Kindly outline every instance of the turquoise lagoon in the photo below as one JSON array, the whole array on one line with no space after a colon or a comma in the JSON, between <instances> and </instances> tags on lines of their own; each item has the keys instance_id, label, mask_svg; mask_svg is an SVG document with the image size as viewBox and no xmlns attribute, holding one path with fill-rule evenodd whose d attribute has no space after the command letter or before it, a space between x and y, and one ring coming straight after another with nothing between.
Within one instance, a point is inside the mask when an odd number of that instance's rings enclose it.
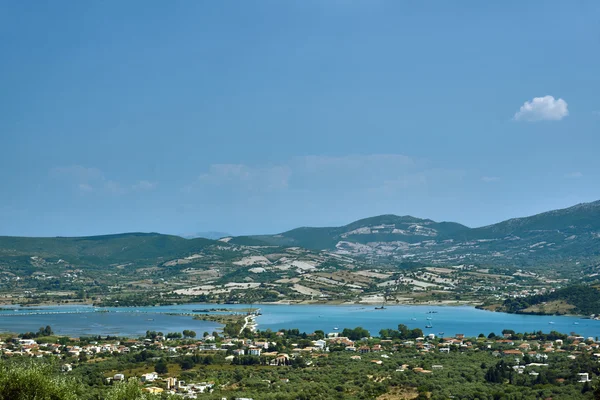
<instances>
[{"instance_id":1,"label":"turquoise lagoon","mask_svg":"<svg viewBox=\"0 0 600 400\"><path fill-rule=\"evenodd\" d=\"M411 328L421 328L426 334L433 333L437 335L441 332L446 336L462 333L469 336L475 336L481 333L488 335L491 331L499 335L503 329L511 329L517 332L549 331L553 330L567 334L574 333L587 337L600 336L600 321L571 316L542 316L499 313L480 310L467 306L389 306L382 310L376 310L374 306L360 305L259 305L262 314L256 318L260 330L298 329L309 333L319 329L328 332L361 326L376 336L382 328L397 328L398 324L404 324ZM5 308L0 311L0 332L18 332L37 331L39 327L50 325L56 333L70 336L111 335L136 337L144 334L148 330L170 332L188 329L194 330L200 335L205 331L212 332L221 326L215 322L193 320L190 315L169 315L180 313L190 313L196 309L215 309L219 308L238 309L248 308L248 305L197 304L148 307L117 307L95 308L91 306L50 306Z\"/></svg>"}]
</instances>

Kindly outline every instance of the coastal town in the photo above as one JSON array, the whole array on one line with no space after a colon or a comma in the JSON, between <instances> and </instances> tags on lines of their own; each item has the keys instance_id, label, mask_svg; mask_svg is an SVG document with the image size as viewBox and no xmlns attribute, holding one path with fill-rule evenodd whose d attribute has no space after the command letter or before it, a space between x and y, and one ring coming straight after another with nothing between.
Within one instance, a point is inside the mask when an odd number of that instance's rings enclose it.
<instances>
[{"instance_id":1,"label":"coastal town","mask_svg":"<svg viewBox=\"0 0 600 400\"><path fill-rule=\"evenodd\" d=\"M397 329L383 330L377 336L361 328L303 333L295 329L283 329L277 332L257 330L256 320L257 312L250 312L239 320L242 327L235 335L205 332L202 338L196 340L194 331L185 331L181 334L148 331L145 337L135 338L90 337L86 338L60 337L53 335L50 327L42 328L38 334L2 335L0 351L3 358L55 359L59 364L63 374L69 375L93 366L101 368L102 385L109 386L133 380L147 393L163 393L190 399L201 398L212 393L220 393L224 396L240 389L240 385L218 379L208 367L229 365L233 368L271 368L284 371L299 368L315 371L323 367L329 358L371 367L372 376L377 377L377 368L382 368L383 374L411 374L424 377L450 373L455 367L455 356L472 354L491 362L502 362L517 376L526 376L528 380L539 379L556 365L571 362L581 366L581 370L570 370L568 375L557 375L554 384L563 384L570 380L575 384L586 385L596 377L600 366L600 342L597 337L587 337L561 334L557 332L524 334L508 330L471 337L458 333L440 336L433 333L425 334L418 328L411 330L400 324ZM115 369L111 360L130 360L125 369ZM277 383L269 382L269 386L285 384L294 378L281 377ZM486 379L493 380L493 370Z\"/></svg>"}]
</instances>

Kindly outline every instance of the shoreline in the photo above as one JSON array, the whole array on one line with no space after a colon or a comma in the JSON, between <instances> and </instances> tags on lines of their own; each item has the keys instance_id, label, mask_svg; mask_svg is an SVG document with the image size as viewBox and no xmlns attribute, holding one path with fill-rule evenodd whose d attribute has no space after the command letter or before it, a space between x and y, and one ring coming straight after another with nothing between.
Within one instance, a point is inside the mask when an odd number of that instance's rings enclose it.
<instances>
[{"instance_id":1,"label":"shoreline","mask_svg":"<svg viewBox=\"0 0 600 400\"><path fill-rule=\"evenodd\" d=\"M151 308L193 305L206 307L206 310L215 308L214 312L228 307L242 305L249 306L248 304L236 303L174 303L167 305L124 306L107 306L103 307L95 306L91 303L73 303L69 304L48 302L49 303L31 304L22 305L20 304L12 304L0 305L4 310L27 309L38 307L48 308L49 307L67 307L98 308L98 312L111 312L107 309L118 308L128 309L143 308ZM456 301L432 302L407 302L386 304L384 308L409 307L469 307L488 312L506 314L534 316L557 316L574 317L584 319L597 320L597 318L592 318L588 315L574 314L548 314L526 313L512 313L504 311L491 310L481 307L482 302L454 300ZM379 302L372 301L358 302L316 301L307 300L295 301L289 301L281 300L276 302L257 302L252 305L270 306L323 306L350 307L355 306L371 307L382 304ZM202 311L205 312L212 312L214 311Z\"/></svg>"},{"instance_id":2,"label":"shoreline","mask_svg":"<svg viewBox=\"0 0 600 400\"><path fill-rule=\"evenodd\" d=\"M262 307L254 303L252 309L258 308L262 310L262 314L267 316L266 320L259 322L259 315L255 314L248 315L240 311L249 309L247 304L238 304L226 306L213 303L182 304L186 308L172 309L178 307L170 307L166 310L162 310L158 307L142 307L146 310L136 310L132 307L121 307L123 310L111 310L107 312L124 313L138 313L143 314L152 313L182 317L186 317L214 323L216 332L222 332L224 327L228 323L227 319L233 319L242 320L237 327L242 332L246 327L255 333L264 322L267 328L273 328L273 322L268 314L279 315L295 314L297 312L290 308L287 312L285 307L270 307L274 306L285 306L289 303L261 303ZM374 310L380 308L373 305L355 303L333 304L322 303L318 304L304 304L292 303L291 305L309 306L298 312L302 315L312 312L315 317L320 313L319 308L313 306L329 306L321 312L330 316L339 313L346 315L353 315L354 310L358 311L361 316L363 312L381 316L375 318L399 322L406 320L406 324L410 326L418 326L423 322L420 317L417 323L408 321L411 313L414 317L419 313L436 310L441 313L445 313L444 307L454 314L452 320L461 321L465 315L466 320L486 320L490 318L483 315L474 316L473 312L488 311L495 314L508 316L517 314L513 313L497 312L476 308L469 304L462 303L456 304L433 305L419 304L393 304L384 308L389 312ZM580 328L571 325L578 324L577 319L586 317L574 315L566 315L556 316L556 318L566 318L570 320L561 322L548 315L530 315L526 314L520 316L535 319L535 317L546 318L534 329L543 331L556 329L550 321L554 320L557 324L561 324L558 331L566 334L571 330L579 331ZM101 312L88 305L80 305L78 312L89 313ZM142 330L140 333L130 334L111 332L110 335L132 338L144 335ZM66 333L60 334L74 337L96 335L95 333L87 332L80 334ZM51 314L63 313L63 310L57 309L63 307L69 308L73 306L64 305L54 306ZM2 312L0 316L6 318L20 313ZM191 312L192 307L204 308L202 313ZM210 313L210 309L221 310L229 307L229 312L215 311ZM319 321L320 325L327 324L327 318ZM514 324L504 326L510 328L515 325L515 320L509 318ZM27 308L21 309L22 314L27 314ZM66 313L75 313L75 310L65 310ZM21 332L14 329L9 329L6 331ZM451 323L447 320L440 323L445 324ZM589 325L581 321L582 327ZM592 318L589 323L597 324ZM294 327L295 323L291 323L288 327ZM352 317L348 317L348 321L352 321ZM106 333L96 333L103 336ZM160 327L161 330L170 329ZM446 327L442 331L450 329ZM184 328L189 329L190 325ZM434 321L437 316L433 316ZM497 319L492 316L492 320ZM417 320L412 317L412 321ZM517 327L512 329L517 331Z\"/></svg>"}]
</instances>

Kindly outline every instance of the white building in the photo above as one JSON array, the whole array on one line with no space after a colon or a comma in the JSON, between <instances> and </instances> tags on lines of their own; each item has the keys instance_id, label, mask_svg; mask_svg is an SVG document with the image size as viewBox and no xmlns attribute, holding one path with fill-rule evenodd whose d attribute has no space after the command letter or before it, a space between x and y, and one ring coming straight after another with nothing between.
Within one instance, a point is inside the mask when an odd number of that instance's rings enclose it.
<instances>
[{"instance_id":1,"label":"white building","mask_svg":"<svg viewBox=\"0 0 600 400\"><path fill-rule=\"evenodd\" d=\"M260 356L261 352L261 350L260 348L256 348L252 347L253 348L249 348L248 353L249 351L249 355L256 356Z\"/></svg>"},{"instance_id":2,"label":"white building","mask_svg":"<svg viewBox=\"0 0 600 400\"><path fill-rule=\"evenodd\" d=\"M125 379L124 374L116 374L113 376L113 380L116 381L121 381Z\"/></svg>"},{"instance_id":3,"label":"white building","mask_svg":"<svg viewBox=\"0 0 600 400\"><path fill-rule=\"evenodd\" d=\"M158 379L158 374L155 372L150 372L152 373L147 373L142 375L141 377L141 381L144 382L152 382Z\"/></svg>"},{"instance_id":4,"label":"white building","mask_svg":"<svg viewBox=\"0 0 600 400\"><path fill-rule=\"evenodd\" d=\"M588 382L590 381L588 373L578 373L578 382L583 383Z\"/></svg>"}]
</instances>

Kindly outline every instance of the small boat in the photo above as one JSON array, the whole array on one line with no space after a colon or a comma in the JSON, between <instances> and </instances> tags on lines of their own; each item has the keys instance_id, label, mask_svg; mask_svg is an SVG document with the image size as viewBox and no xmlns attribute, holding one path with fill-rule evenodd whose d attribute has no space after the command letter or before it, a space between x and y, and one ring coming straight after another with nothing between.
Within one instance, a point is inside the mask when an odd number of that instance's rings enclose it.
<instances>
[{"instance_id":1,"label":"small boat","mask_svg":"<svg viewBox=\"0 0 600 400\"><path fill-rule=\"evenodd\" d=\"M412 321L415 321L417 319L415 318L411 318Z\"/></svg>"},{"instance_id":2,"label":"small boat","mask_svg":"<svg viewBox=\"0 0 600 400\"><path fill-rule=\"evenodd\" d=\"M332 328L335 330L336 330L340 329L337 327Z\"/></svg>"},{"instance_id":3,"label":"small boat","mask_svg":"<svg viewBox=\"0 0 600 400\"><path fill-rule=\"evenodd\" d=\"M549 324L554 324L554 322L552 321L550 321Z\"/></svg>"},{"instance_id":4,"label":"small boat","mask_svg":"<svg viewBox=\"0 0 600 400\"><path fill-rule=\"evenodd\" d=\"M425 318L428 320L432 320L432 318L430 317Z\"/></svg>"},{"instance_id":5,"label":"small boat","mask_svg":"<svg viewBox=\"0 0 600 400\"><path fill-rule=\"evenodd\" d=\"M574 322L574 325L579 325L579 322Z\"/></svg>"},{"instance_id":6,"label":"small boat","mask_svg":"<svg viewBox=\"0 0 600 400\"><path fill-rule=\"evenodd\" d=\"M428 324L424 327L427 328L432 328L432 325L430 324Z\"/></svg>"},{"instance_id":7,"label":"small boat","mask_svg":"<svg viewBox=\"0 0 600 400\"><path fill-rule=\"evenodd\" d=\"M444 332L438 332L439 337L440 336L443 336L444 334Z\"/></svg>"},{"instance_id":8,"label":"small boat","mask_svg":"<svg viewBox=\"0 0 600 400\"><path fill-rule=\"evenodd\" d=\"M386 308L382 305L381 307L375 307L376 310L382 310Z\"/></svg>"}]
</instances>

